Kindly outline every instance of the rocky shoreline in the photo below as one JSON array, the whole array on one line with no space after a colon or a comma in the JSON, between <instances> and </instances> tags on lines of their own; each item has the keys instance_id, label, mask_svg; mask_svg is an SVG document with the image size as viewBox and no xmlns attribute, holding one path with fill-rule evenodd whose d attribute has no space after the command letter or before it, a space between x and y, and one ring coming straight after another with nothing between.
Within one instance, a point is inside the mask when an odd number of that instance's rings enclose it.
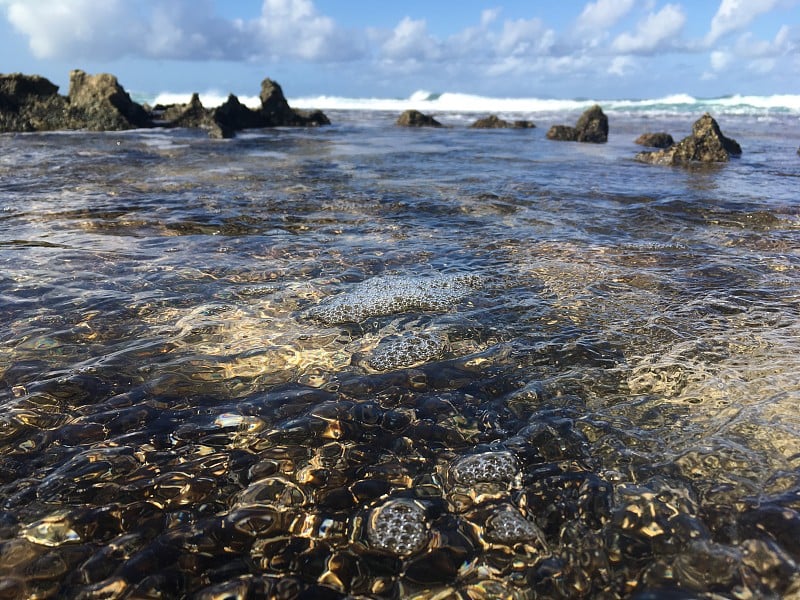
<instances>
[{"instance_id":1,"label":"rocky shoreline","mask_svg":"<svg viewBox=\"0 0 800 600\"><path fill-rule=\"evenodd\" d=\"M268 77L261 82L260 107L252 109L242 103L231 93L223 104L214 108L205 108L196 92L186 104L146 106L134 101L112 74L90 75L81 70L72 70L70 74L68 95L59 95L57 86L44 77L17 73L0 75L0 133L70 130L113 131L141 128L196 128L206 131L211 138L232 138L241 130L285 126L310 127L332 124L327 116L320 110L302 111L290 107L279 84ZM665 165L687 165L695 163L726 162L732 156L741 156L742 149L735 140L725 137L711 115L705 114L694 123L692 134L676 144L670 135L664 132L642 134L634 143L660 149L637 153L634 159L642 163ZM607 143L609 128L608 119L599 105L593 105L581 115L575 126L553 125L545 135L549 140L591 143ZM536 125L529 121L506 121L493 114L474 121L470 127L478 129L500 128L533 129ZM395 125L407 127L443 127L434 117L415 110L408 110L401 114Z\"/></svg>"},{"instance_id":2,"label":"rocky shoreline","mask_svg":"<svg viewBox=\"0 0 800 600\"><path fill-rule=\"evenodd\" d=\"M206 130L212 138L230 138L243 129L285 126L316 126L330 124L329 119L320 111L298 111L289 106L279 84L267 78L262 81L260 94L261 106L254 110L242 104L232 93L225 103L213 109L203 107L196 93L188 104L150 107L134 102L114 75L106 74L90 75L80 70L73 70L70 74L69 90L67 96L59 95L57 86L44 77L17 73L0 76L0 132L26 132L68 130L115 131L139 128L169 127L191 127Z\"/></svg>"}]
</instances>

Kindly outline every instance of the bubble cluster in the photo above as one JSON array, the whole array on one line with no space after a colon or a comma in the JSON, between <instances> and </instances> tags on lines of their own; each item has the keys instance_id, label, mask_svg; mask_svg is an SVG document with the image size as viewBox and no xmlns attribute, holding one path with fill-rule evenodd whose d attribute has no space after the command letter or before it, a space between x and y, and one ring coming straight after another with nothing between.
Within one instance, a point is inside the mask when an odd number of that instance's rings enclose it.
<instances>
[{"instance_id":1,"label":"bubble cluster","mask_svg":"<svg viewBox=\"0 0 800 600\"><path fill-rule=\"evenodd\" d=\"M420 277L398 276L377 277L363 282L351 291L336 296L321 303L310 311L310 316L328 324L339 324L351 322L360 322L368 318L412 311L444 311L466 296L474 289L480 286L480 279L477 275L463 274L440 275Z\"/></svg>"},{"instance_id":2,"label":"bubble cluster","mask_svg":"<svg viewBox=\"0 0 800 600\"><path fill-rule=\"evenodd\" d=\"M506 451L495 451L470 455L458 460L451 468L451 473L458 482L468 485L478 483L510 483L517 476L518 470L517 462L512 454Z\"/></svg>"},{"instance_id":3,"label":"bubble cluster","mask_svg":"<svg viewBox=\"0 0 800 600\"><path fill-rule=\"evenodd\" d=\"M409 367L440 358L448 346L448 340L446 334L439 332L407 332L401 335L383 339L371 353L368 359L369 366L378 371L385 371Z\"/></svg>"},{"instance_id":4,"label":"bubble cluster","mask_svg":"<svg viewBox=\"0 0 800 600\"><path fill-rule=\"evenodd\" d=\"M506 544L540 539L540 532L536 525L529 521L517 510L511 507L503 507L496 512L487 520L486 529L486 538L491 541Z\"/></svg>"},{"instance_id":5,"label":"bubble cluster","mask_svg":"<svg viewBox=\"0 0 800 600\"><path fill-rule=\"evenodd\" d=\"M428 530L425 513L425 508L420 504L411 500L401 499L396 499L389 501L373 510L369 517L367 537L371 545L375 548L402 556L411 554L420 550L426 546L428 541Z\"/></svg>"}]
</instances>

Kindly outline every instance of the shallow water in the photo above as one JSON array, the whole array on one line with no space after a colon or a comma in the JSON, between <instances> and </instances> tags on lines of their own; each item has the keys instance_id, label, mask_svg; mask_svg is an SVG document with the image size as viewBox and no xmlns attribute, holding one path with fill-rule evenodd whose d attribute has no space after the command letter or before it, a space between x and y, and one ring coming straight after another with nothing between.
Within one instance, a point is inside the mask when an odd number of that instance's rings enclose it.
<instances>
[{"instance_id":1,"label":"shallow water","mask_svg":"<svg viewBox=\"0 0 800 600\"><path fill-rule=\"evenodd\" d=\"M688 117L612 114L610 143L597 146L547 141L547 118L536 114L537 130L469 131L470 115L442 115L446 130L404 130L386 113L334 112L332 128L248 132L233 140L215 141L190 131L0 135L0 597L109 598L359 597L380 598L610 598L631 597L772 598L800 596L800 292L799 121L790 116L719 118L722 130L742 144L744 155L728 164L682 170L634 163L636 135L665 129L679 139L692 128Z\"/></svg>"}]
</instances>

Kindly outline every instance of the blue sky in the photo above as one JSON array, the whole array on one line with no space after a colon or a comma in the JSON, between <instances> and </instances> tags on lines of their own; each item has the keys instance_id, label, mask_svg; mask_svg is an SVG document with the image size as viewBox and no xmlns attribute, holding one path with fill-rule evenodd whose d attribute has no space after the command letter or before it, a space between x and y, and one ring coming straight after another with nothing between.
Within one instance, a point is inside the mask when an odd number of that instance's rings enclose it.
<instances>
[{"instance_id":1,"label":"blue sky","mask_svg":"<svg viewBox=\"0 0 800 600\"><path fill-rule=\"evenodd\" d=\"M735 93L764 95L800 93L800 0L608 0L547 2L515 0L479 1L277 0L0 0L0 72L41 73L66 90L69 69L114 73L129 91L142 93L208 91L254 95L266 75L280 82L287 96L407 97L416 90L447 91L503 97L581 98L650 98L679 93L710 97Z\"/></svg>"}]
</instances>

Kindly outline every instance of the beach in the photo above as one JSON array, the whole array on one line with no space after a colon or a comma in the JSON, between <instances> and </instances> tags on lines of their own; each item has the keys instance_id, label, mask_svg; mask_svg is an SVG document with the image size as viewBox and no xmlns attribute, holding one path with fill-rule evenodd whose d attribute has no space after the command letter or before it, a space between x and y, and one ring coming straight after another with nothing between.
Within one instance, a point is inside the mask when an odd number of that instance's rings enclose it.
<instances>
[{"instance_id":1,"label":"beach","mask_svg":"<svg viewBox=\"0 0 800 600\"><path fill-rule=\"evenodd\" d=\"M423 94L413 104L289 99L294 108L323 108L331 126L247 129L228 139L211 139L200 129L2 133L0 145L0 595L43 598L779 598L800 596L800 205L800 108L776 98L670 99L600 102L610 121L607 144L546 140L548 126L574 122L595 99L523 105ZM727 163L667 167L636 162L638 134L665 131L680 141L706 111L743 150ZM531 129L474 130L468 125L490 112L535 123ZM444 128L396 127L400 108L433 113Z\"/></svg>"}]
</instances>

